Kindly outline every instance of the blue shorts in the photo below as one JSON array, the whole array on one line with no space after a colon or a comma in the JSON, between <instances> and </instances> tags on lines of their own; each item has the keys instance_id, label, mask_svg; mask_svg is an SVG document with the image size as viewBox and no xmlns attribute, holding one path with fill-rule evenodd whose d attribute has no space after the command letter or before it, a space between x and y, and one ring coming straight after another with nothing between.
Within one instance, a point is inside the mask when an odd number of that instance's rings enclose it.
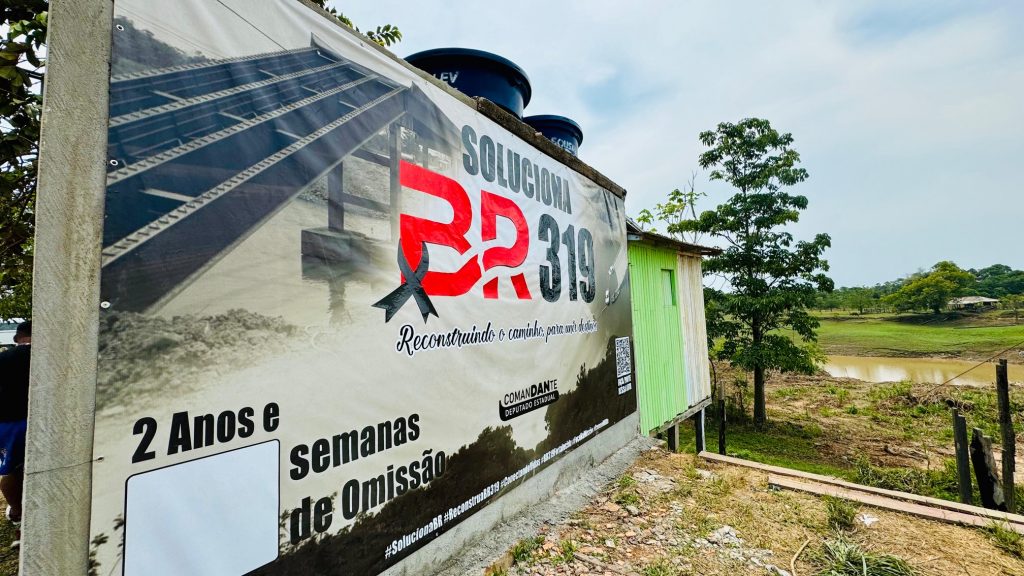
<instances>
[{"instance_id":1,"label":"blue shorts","mask_svg":"<svg viewBox=\"0 0 1024 576\"><path fill-rule=\"evenodd\" d=\"M0 475L7 475L16 473L23 466L25 453L26 419L12 422L0 422Z\"/></svg>"}]
</instances>

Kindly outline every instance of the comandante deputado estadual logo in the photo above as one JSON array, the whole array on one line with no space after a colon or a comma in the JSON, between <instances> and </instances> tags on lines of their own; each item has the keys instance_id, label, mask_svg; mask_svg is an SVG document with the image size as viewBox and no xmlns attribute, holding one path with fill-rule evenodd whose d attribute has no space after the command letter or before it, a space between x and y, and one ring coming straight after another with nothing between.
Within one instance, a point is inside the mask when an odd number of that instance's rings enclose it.
<instances>
[{"instance_id":1,"label":"comandante deputado estadual logo","mask_svg":"<svg viewBox=\"0 0 1024 576\"><path fill-rule=\"evenodd\" d=\"M557 387L557 379L551 379L531 385L526 387L506 394L499 402L499 416L502 421L507 421L556 402L560 396Z\"/></svg>"}]
</instances>

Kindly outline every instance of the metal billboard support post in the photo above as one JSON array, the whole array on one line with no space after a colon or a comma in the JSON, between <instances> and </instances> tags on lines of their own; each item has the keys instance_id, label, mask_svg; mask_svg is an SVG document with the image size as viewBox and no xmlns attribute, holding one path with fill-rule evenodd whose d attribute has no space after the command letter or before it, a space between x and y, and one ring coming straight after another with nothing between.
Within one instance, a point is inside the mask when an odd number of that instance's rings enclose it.
<instances>
[{"instance_id":1,"label":"metal billboard support post","mask_svg":"<svg viewBox=\"0 0 1024 576\"><path fill-rule=\"evenodd\" d=\"M107 159L108 91L113 3L103 0L50 0L49 8L48 53L39 156L33 296L34 331L25 472L24 514L20 571L21 575L84 574L88 569L98 321L100 256Z\"/></svg>"}]
</instances>

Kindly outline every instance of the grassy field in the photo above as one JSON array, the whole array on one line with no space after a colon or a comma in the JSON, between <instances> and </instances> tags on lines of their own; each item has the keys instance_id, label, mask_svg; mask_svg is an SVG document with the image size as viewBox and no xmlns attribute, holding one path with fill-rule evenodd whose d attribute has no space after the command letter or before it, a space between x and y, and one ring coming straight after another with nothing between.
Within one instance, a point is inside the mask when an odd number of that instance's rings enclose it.
<instances>
[{"instance_id":1,"label":"grassy field","mask_svg":"<svg viewBox=\"0 0 1024 576\"><path fill-rule=\"evenodd\" d=\"M986 358L1008 348L1024 346L1024 323L1014 326L1012 317L1007 317L999 311L976 315L945 314L873 315L852 315L848 313L820 313L819 343L826 353L863 356L915 357L936 357L978 359Z\"/></svg>"},{"instance_id":2,"label":"grassy field","mask_svg":"<svg viewBox=\"0 0 1024 576\"><path fill-rule=\"evenodd\" d=\"M770 423L764 431L755 430L748 417L752 398L749 387L735 385L743 379L741 374L724 369L719 380L726 383L731 408L727 425L727 453L759 462L843 478L854 482L952 500L958 499L949 406L956 405L967 418L969 428L979 427L986 435L999 439L998 409L994 389L955 387L938 388L908 383L876 384L824 375L770 375L766 389ZM706 431L709 450L717 450L718 433L715 418L709 417ZM1011 403L1017 415L1024 411L1024 389L1014 388L1011 392ZM686 426L679 446L692 450L694 432ZM1017 418L1016 425L1019 446L1024 439L1024 419ZM1024 470L1024 459L1018 457L1017 470ZM1018 499L1024 513L1024 496Z\"/></svg>"}]
</instances>

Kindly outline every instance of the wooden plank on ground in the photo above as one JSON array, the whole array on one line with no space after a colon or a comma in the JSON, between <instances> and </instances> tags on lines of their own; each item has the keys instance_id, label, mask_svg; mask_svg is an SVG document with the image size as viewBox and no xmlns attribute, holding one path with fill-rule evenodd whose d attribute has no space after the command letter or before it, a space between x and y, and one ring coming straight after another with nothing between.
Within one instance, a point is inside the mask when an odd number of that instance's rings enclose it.
<instances>
[{"instance_id":1,"label":"wooden plank on ground","mask_svg":"<svg viewBox=\"0 0 1024 576\"><path fill-rule=\"evenodd\" d=\"M773 474L768 474L768 482L770 486L805 492L821 496L831 496L853 501L878 508L911 515L942 522L979 527L987 527L992 523L992 519L970 514L913 503L832 485ZM1006 523L1007 527L1024 535L1024 524Z\"/></svg>"},{"instance_id":2,"label":"wooden plank on ground","mask_svg":"<svg viewBox=\"0 0 1024 576\"><path fill-rule=\"evenodd\" d=\"M1013 514L955 502L908 493L856 484L837 478L774 466L708 452L702 452L698 455L707 460L726 464L742 466L759 470L769 473L821 483L842 488L895 499L930 507L983 517L989 520L995 520L1015 524L1024 525L1024 515Z\"/></svg>"}]
</instances>

